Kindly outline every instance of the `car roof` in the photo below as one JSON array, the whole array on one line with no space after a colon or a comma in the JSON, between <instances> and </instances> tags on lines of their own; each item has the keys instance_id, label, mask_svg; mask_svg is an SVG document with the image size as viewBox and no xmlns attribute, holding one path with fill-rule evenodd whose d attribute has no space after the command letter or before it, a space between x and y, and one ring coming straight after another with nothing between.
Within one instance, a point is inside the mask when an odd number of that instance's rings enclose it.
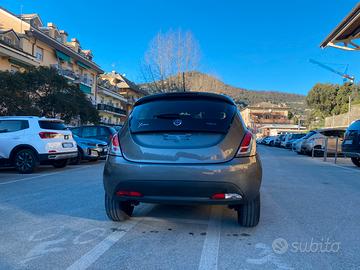
<instances>
[{"instance_id":1,"label":"car roof","mask_svg":"<svg viewBox=\"0 0 360 270\"><path fill-rule=\"evenodd\" d=\"M346 129L345 127L342 127L338 128L324 128L316 130L317 132L332 131L345 131Z\"/></svg>"},{"instance_id":2,"label":"car roof","mask_svg":"<svg viewBox=\"0 0 360 270\"><path fill-rule=\"evenodd\" d=\"M235 105L234 101L229 97L227 96L213 93L205 92L173 92L169 93L165 93L157 94L146 96L138 100L134 105L135 106L136 106L153 101L162 100L183 99L190 99L188 100L197 99L206 99L222 101L227 103L231 105Z\"/></svg>"},{"instance_id":3,"label":"car roof","mask_svg":"<svg viewBox=\"0 0 360 270\"><path fill-rule=\"evenodd\" d=\"M105 127L112 128L112 126L104 125L83 125L79 126L73 126L68 128L72 129L76 128L91 127Z\"/></svg>"},{"instance_id":4,"label":"car roof","mask_svg":"<svg viewBox=\"0 0 360 270\"><path fill-rule=\"evenodd\" d=\"M22 120L30 120L30 119L46 121L59 121L63 122L63 120L55 118L50 118L34 116L0 116L0 119L5 119Z\"/></svg>"}]
</instances>

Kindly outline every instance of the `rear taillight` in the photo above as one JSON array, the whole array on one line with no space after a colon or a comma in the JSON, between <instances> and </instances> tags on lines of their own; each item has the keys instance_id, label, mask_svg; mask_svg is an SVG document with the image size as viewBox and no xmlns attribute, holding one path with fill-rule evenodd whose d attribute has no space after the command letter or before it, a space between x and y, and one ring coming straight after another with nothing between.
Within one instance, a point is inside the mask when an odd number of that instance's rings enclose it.
<instances>
[{"instance_id":1,"label":"rear taillight","mask_svg":"<svg viewBox=\"0 0 360 270\"><path fill-rule=\"evenodd\" d=\"M247 131L241 142L239 149L236 156L238 157L247 156L251 155L256 153L256 144L253 143L254 140L251 132Z\"/></svg>"},{"instance_id":2,"label":"rear taillight","mask_svg":"<svg viewBox=\"0 0 360 270\"><path fill-rule=\"evenodd\" d=\"M225 193L217 193L213 195L212 194L211 199L219 200L220 199L225 199Z\"/></svg>"},{"instance_id":3,"label":"rear taillight","mask_svg":"<svg viewBox=\"0 0 360 270\"><path fill-rule=\"evenodd\" d=\"M49 139L56 138L59 134L60 133L52 132L40 132L39 135L41 139Z\"/></svg>"},{"instance_id":4,"label":"rear taillight","mask_svg":"<svg viewBox=\"0 0 360 270\"><path fill-rule=\"evenodd\" d=\"M121 151L119 139L117 134L116 133L113 137L112 135L110 150L110 154L120 156L122 156L122 152Z\"/></svg>"},{"instance_id":5,"label":"rear taillight","mask_svg":"<svg viewBox=\"0 0 360 270\"><path fill-rule=\"evenodd\" d=\"M240 194L234 193L216 193L210 197L212 198L210 199L219 200L234 200L234 199L238 200L242 199L242 196Z\"/></svg>"}]
</instances>

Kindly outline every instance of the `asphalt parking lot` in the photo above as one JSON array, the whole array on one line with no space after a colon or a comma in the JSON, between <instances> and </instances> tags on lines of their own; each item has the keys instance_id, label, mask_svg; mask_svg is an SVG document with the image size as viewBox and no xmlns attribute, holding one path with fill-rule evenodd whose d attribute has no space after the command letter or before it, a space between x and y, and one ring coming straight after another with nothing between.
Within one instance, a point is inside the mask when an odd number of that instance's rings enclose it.
<instances>
[{"instance_id":1,"label":"asphalt parking lot","mask_svg":"<svg viewBox=\"0 0 360 270\"><path fill-rule=\"evenodd\" d=\"M104 161L93 164L86 163L59 169L45 166L32 175L20 175L9 169L0 169L0 269L276 269L360 269L359 243L360 215L358 208L360 204L360 170L355 167L335 165L295 154L287 150L259 146L264 172L262 191L262 214L259 225L254 228L242 228L237 225L235 212L224 207L212 206L180 206L143 204L136 208L134 217L124 223L114 223L107 219L103 204L102 170Z\"/></svg>"}]
</instances>

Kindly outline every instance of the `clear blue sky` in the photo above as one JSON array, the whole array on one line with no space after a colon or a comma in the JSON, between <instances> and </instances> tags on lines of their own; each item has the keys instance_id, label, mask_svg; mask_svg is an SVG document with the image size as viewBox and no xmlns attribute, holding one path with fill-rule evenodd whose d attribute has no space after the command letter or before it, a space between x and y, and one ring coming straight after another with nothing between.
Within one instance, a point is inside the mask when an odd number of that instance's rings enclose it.
<instances>
[{"instance_id":1,"label":"clear blue sky","mask_svg":"<svg viewBox=\"0 0 360 270\"><path fill-rule=\"evenodd\" d=\"M308 62L309 58L332 63L349 64L349 73L360 78L360 53L342 51L330 48L321 51L319 44L327 35L348 13L356 4L357 0L319 0L237 1L188 0L174 1L164 0L142 1L138 0L124 1L89 1L1 0L0 5L18 14L23 4L23 13L39 13L44 23L53 21L59 28L67 30L70 37L78 37L84 49L92 49L97 63L106 71L116 70L127 75L129 79L139 82L141 78L139 66L150 40L160 30L176 29L191 30L199 42L202 53L201 70L216 75L228 84L255 90L274 90L305 94L317 82L327 82L340 83L342 78Z\"/></svg>"}]
</instances>

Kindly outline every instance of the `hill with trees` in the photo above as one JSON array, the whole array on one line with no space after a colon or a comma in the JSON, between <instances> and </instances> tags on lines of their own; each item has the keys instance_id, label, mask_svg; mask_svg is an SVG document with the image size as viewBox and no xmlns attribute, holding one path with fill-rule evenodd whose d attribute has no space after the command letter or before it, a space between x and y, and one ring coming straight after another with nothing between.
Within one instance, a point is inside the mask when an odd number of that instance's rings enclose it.
<instances>
[{"instance_id":1,"label":"hill with trees","mask_svg":"<svg viewBox=\"0 0 360 270\"><path fill-rule=\"evenodd\" d=\"M165 79L165 81L159 82L160 81L143 84L140 86L151 93L170 91L183 91L184 85L187 92L188 91L209 92L228 95L233 98L240 107L244 107L262 102L270 102L276 104L283 104L290 107L294 113L303 113L306 107L306 103L305 100L307 96L276 91L258 90L250 90L232 86L223 82L217 78L213 76L196 71L184 73L184 83L170 84L174 81L182 81L182 76L172 76ZM165 85L172 85L168 89L157 91L158 87L154 87L154 84Z\"/></svg>"}]
</instances>

